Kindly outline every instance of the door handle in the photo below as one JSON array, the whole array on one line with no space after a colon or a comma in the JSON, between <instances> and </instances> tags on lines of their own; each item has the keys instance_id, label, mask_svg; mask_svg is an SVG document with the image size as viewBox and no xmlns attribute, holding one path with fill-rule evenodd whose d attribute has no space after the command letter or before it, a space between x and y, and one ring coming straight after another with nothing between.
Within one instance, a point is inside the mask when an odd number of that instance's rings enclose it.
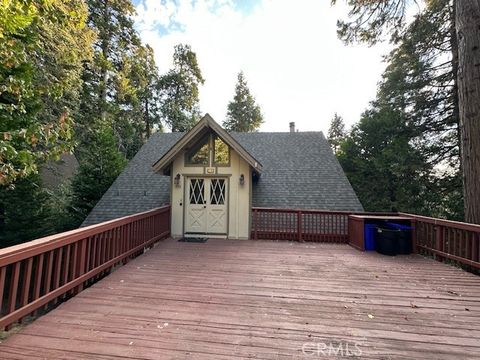
<instances>
[{"instance_id":1,"label":"door handle","mask_svg":"<svg viewBox=\"0 0 480 360\"><path fill-rule=\"evenodd\" d=\"M206 205L204 205L204 208L206 208Z\"/></svg>"}]
</instances>

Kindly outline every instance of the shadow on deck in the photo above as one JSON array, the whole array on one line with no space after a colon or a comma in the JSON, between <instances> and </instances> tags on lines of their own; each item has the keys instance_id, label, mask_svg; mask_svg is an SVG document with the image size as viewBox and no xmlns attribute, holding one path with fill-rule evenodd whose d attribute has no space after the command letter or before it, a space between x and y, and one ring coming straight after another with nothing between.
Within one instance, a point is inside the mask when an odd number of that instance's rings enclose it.
<instances>
[{"instance_id":1,"label":"shadow on deck","mask_svg":"<svg viewBox=\"0 0 480 360\"><path fill-rule=\"evenodd\" d=\"M256 358L263 359L309 359L334 357L442 359L480 358L480 277L418 255L387 257L374 253L360 253L348 245L262 241L209 240L204 244L178 242L168 238L143 255L135 259L7 339L0 346L1 359L19 358L106 359L112 358L159 359L181 358L208 359Z\"/></svg>"}]
</instances>

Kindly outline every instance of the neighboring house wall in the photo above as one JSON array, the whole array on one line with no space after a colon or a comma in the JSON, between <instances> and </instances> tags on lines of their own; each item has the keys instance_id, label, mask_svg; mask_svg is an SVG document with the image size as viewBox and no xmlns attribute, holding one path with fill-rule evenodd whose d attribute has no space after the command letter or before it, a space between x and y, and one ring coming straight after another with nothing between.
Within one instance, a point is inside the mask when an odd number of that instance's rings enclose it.
<instances>
[{"instance_id":1,"label":"neighboring house wall","mask_svg":"<svg viewBox=\"0 0 480 360\"><path fill-rule=\"evenodd\" d=\"M228 182L227 194L228 218L227 234L228 238L241 239L249 239L249 227L251 195L251 174L250 166L232 149L230 149L230 166L216 167L216 174L206 175L204 166L185 166L185 153L183 152L177 156L173 162L171 176L172 180L171 191L172 219L172 236L177 237L183 236L184 230L184 216L186 209L188 200L186 192L187 182L188 177L198 176L199 178L206 177L226 177ZM173 185L173 180L176 174L181 174L181 179L178 186ZM239 177L244 174L244 184L240 185Z\"/></svg>"}]
</instances>

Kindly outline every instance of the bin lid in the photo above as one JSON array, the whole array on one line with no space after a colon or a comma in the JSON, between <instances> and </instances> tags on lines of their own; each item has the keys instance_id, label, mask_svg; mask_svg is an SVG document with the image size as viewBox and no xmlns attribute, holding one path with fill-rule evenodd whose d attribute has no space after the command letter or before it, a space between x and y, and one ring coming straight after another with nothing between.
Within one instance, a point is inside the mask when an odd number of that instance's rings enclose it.
<instances>
[{"instance_id":1,"label":"bin lid","mask_svg":"<svg viewBox=\"0 0 480 360\"><path fill-rule=\"evenodd\" d=\"M386 222L386 226L387 225L396 229L401 230L412 230L412 227L407 225L401 224L390 222Z\"/></svg>"}]
</instances>

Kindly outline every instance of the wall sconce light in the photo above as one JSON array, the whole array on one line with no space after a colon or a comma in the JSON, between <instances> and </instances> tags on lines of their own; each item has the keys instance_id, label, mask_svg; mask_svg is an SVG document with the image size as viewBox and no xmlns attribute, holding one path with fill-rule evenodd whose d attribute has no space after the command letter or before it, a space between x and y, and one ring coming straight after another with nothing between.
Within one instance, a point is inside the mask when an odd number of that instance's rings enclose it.
<instances>
[{"instance_id":1,"label":"wall sconce light","mask_svg":"<svg viewBox=\"0 0 480 360\"><path fill-rule=\"evenodd\" d=\"M245 181L244 174L241 174L239 178L239 183L242 187L244 185Z\"/></svg>"},{"instance_id":2,"label":"wall sconce light","mask_svg":"<svg viewBox=\"0 0 480 360\"><path fill-rule=\"evenodd\" d=\"M175 186L180 187L180 179L181 175L179 174L177 174L174 179L174 182Z\"/></svg>"}]
</instances>

